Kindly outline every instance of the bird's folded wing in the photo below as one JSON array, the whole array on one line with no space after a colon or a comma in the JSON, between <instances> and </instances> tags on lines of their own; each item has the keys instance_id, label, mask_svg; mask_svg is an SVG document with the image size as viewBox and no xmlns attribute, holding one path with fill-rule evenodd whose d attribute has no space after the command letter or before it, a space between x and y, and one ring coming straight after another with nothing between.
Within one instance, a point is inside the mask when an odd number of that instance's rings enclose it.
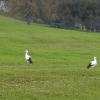
<instances>
[{"instance_id":1,"label":"bird's folded wing","mask_svg":"<svg viewBox=\"0 0 100 100\"><path fill-rule=\"evenodd\" d=\"M95 65L97 63L95 61L91 61L91 65Z\"/></svg>"},{"instance_id":2,"label":"bird's folded wing","mask_svg":"<svg viewBox=\"0 0 100 100\"><path fill-rule=\"evenodd\" d=\"M26 59L32 58L28 55L27 54Z\"/></svg>"}]
</instances>

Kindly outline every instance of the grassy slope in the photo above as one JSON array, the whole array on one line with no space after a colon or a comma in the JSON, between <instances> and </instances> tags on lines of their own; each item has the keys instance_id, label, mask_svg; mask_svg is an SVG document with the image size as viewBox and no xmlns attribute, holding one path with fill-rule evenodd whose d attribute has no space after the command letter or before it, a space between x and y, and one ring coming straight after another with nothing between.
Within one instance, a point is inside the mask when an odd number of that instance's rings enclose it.
<instances>
[{"instance_id":1,"label":"grassy slope","mask_svg":"<svg viewBox=\"0 0 100 100\"><path fill-rule=\"evenodd\" d=\"M91 33L76 31L57 29L50 28L35 24L29 25L23 22L18 21L14 19L4 17L0 16L0 100L95 100L99 100L100 96L99 94L100 92L100 70L99 66L100 50L100 34L96 33ZM29 55L31 55L33 59L34 63L29 70L28 68L27 70L27 64L24 57L24 52L27 48L29 51ZM97 56L98 60L98 64L95 68L91 70L87 70L86 67L89 61L92 60L94 56Z\"/></svg>"}]
</instances>

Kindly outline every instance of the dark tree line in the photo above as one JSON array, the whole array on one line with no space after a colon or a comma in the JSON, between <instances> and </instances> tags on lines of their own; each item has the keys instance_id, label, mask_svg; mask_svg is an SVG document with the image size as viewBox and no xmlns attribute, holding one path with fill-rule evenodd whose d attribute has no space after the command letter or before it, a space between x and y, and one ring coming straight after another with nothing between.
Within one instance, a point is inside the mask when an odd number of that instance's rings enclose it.
<instances>
[{"instance_id":1,"label":"dark tree line","mask_svg":"<svg viewBox=\"0 0 100 100\"><path fill-rule=\"evenodd\" d=\"M94 30L100 30L99 25L100 27L100 0L4 0L8 3L9 7L9 14L10 16L14 16L16 15L24 20L26 19L28 25L29 24L31 23L31 20L40 19L44 21L46 23L50 23L48 24L55 23L64 23L64 27L67 28L73 29L76 23L76 22L81 24L83 30L85 26L87 29Z\"/></svg>"}]
</instances>

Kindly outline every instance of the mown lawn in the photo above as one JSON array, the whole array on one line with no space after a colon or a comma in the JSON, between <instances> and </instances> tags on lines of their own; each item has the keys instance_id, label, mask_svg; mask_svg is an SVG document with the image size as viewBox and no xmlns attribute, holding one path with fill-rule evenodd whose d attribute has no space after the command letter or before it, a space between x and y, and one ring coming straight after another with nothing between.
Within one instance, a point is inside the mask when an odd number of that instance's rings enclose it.
<instances>
[{"instance_id":1,"label":"mown lawn","mask_svg":"<svg viewBox=\"0 0 100 100\"><path fill-rule=\"evenodd\" d=\"M99 65L100 53L100 34L98 33L85 32L60 29L51 28L43 25L35 24L28 25L24 22L19 21L14 19L1 16L0 17L0 100L99 100L100 98L100 69ZM24 56L26 48L27 49L29 50L29 54L33 59L34 64L32 65L31 66L29 70L27 67L27 63ZM89 61L93 60L94 55L95 56L96 56L98 61L98 65L93 69L88 70L86 68L89 62Z\"/></svg>"}]
</instances>

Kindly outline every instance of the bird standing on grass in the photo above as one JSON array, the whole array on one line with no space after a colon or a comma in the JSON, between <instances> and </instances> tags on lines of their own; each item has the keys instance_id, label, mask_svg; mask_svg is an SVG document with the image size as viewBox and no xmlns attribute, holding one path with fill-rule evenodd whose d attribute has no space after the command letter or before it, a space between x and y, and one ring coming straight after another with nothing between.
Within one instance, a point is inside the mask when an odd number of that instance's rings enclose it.
<instances>
[{"instance_id":1,"label":"bird standing on grass","mask_svg":"<svg viewBox=\"0 0 100 100\"><path fill-rule=\"evenodd\" d=\"M87 69L92 68L97 65L97 61L95 56L94 59L94 60L89 63L87 67Z\"/></svg>"},{"instance_id":2,"label":"bird standing on grass","mask_svg":"<svg viewBox=\"0 0 100 100\"><path fill-rule=\"evenodd\" d=\"M30 68L30 64L34 63L33 62L31 56L28 55L28 50L26 50L25 53L25 58L28 63L28 68Z\"/></svg>"}]
</instances>

